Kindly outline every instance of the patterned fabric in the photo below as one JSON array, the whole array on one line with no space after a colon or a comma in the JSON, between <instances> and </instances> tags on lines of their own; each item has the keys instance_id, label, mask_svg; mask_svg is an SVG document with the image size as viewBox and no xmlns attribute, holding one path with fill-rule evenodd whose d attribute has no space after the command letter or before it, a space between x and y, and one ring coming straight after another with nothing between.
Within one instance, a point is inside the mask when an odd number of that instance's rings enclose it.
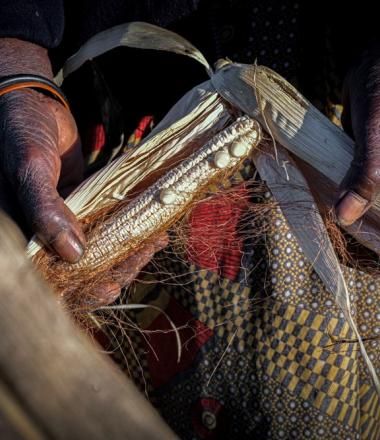
<instances>
[{"instance_id":1,"label":"patterned fabric","mask_svg":"<svg viewBox=\"0 0 380 440\"><path fill-rule=\"evenodd\" d=\"M166 250L155 261L154 279L150 274L148 283L134 284L129 301L155 305L164 310L180 330L183 351L181 361L177 364L175 339L165 317L155 310L146 309L128 317L140 329L122 343L121 351L127 359L131 376L152 401L181 439L247 438L280 439L286 438L377 439L380 435L380 403L367 374L352 332L342 314L305 257L279 209L272 207L265 216L266 228L257 241L249 261L250 276L221 277L222 266L208 270L186 262L182 255ZM375 337L380 333L379 278L343 266L356 319L374 365L380 373L379 341ZM231 226L222 215L218 224L212 214L209 219L221 234ZM261 197L256 190L255 199L270 204L269 195L264 188ZM237 199L231 193L229 201ZM248 268L239 266L241 273ZM121 361L120 352L116 357Z\"/></svg>"}]
</instances>

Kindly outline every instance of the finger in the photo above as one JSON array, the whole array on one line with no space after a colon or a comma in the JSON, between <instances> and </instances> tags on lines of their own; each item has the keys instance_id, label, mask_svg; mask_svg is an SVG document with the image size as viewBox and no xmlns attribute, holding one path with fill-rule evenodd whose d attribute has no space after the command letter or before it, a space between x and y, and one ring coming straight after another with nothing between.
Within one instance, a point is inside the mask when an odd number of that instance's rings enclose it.
<instances>
[{"instance_id":1,"label":"finger","mask_svg":"<svg viewBox=\"0 0 380 440\"><path fill-rule=\"evenodd\" d=\"M351 168L343 183L343 193L336 207L336 214L339 222L344 226L350 225L362 217L371 206L379 193L380 185L380 101L377 96L369 96L360 76L351 74L349 78L352 86L346 86L349 91L344 94L345 100L344 125L346 130L355 137L356 145L355 156L352 162Z\"/></svg>"},{"instance_id":2,"label":"finger","mask_svg":"<svg viewBox=\"0 0 380 440\"><path fill-rule=\"evenodd\" d=\"M77 262L83 253L85 241L83 233L75 217L65 205L56 189L61 168L60 153L59 130L56 119L49 109L51 100L32 90L23 92L15 92L8 95L7 99L2 101L2 109L7 116L7 123L1 133L1 157L0 166L11 186L27 222L45 244L49 245L64 259L70 262ZM63 152L69 151L71 146L67 146ZM69 136L75 137L75 132Z\"/></svg>"},{"instance_id":3,"label":"finger","mask_svg":"<svg viewBox=\"0 0 380 440\"><path fill-rule=\"evenodd\" d=\"M168 245L168 238L166 232L158 236L154 241L147 244L140 250L115 268L112 275L112 281L101 283L91 290L91 294L82 299L81 306L89 310L95 310L103 306L109 305L115 302L121 293L121 289L127 286L133 281L144 266L149 263L154 254L163 248Z\"/></svg>"},{"instance_id":4,"label":"finger","mask_svg":"<svg viewBox=\"0 0 380 440\"><path fill-rule=\"evenodd\" d=\"M168 246L169 240L168 234L166 232L162 232L157 236L156 236L154 240L151 241L147 244L153 244L155 251L155 253L158 252Z\"/></svg>"},{"instance_id":5,"label":"finger","mask_svg":"<svg viewBox=\"0 0 380 440\"><path fill-rule=\"evenodd\" d=\"M138 252L127 259L126 261L119 265L114 269L113 282L108 282L98 285L93 291L90 299L89 300L91 305L98 308L105 305L108 305L116 301L116 300L120 295L122 288L130 284L137 276L143 267L147 265L155 253L158 249L157 244L149 244L145 246Z\"/></svg>"},{"instance_id":6,"label":"finger","mask_svg":"<svg viewBox=\"0 0 380 440\"><path fill-rule=\"evenodd\" d=\"M119 283L108 282L107 283L103 283L94 288L91 294L82 299L81 307L82 307L88 310L95 310L101 307L109 305L115 302L121 293L121 289Z\"/></svg>"},{"instance_id":7,"label":"finger","mask_svg":"<svg viewBox=\"0 0 380 440\"><path fill-rule=\"evenodd\" d=\"M24 177L18 179L16 183L16 190L19 202L23 210L26 219L41 241L51 247L65 260L72 263L77 262L83 254L85 245L85 238L82 229L73 213L68 209L63 200L59 195L56 189L54 179L47 173L45 160L36 154L24 170L19 170L19 174Z\"/></svg>"},{"instance_id":8,"label":"finger","mask_svg":"<svg viewBox=\"0 0 380 440\"><path fill-rule=\"evenodd\" d=\"M150 261L153 257L155 253L167 246L168 242L168 237L166 233L163 233L156 237L154 241L148 243L137 252L128 258L114 269L114 274L113 279L122 287L126 287L136 278L139 273Z\"/></svg>"},{"instance_id":9,"label":"finger","mask_svg":"<svg viewBox=\"0 0 380 440\"><path fill-rule=\"evenodd\" d=\"M368 165L360 163L352 166L348 181L347 188L343 193L336 207L336 214L339 222L344 226L350 225L364 215L367 210L371 207L379 192L380 184L380 163L378 153L369 154Z\"/></svg>"},{"instance_id":10,"label":"finger","mask_svg":"<svg viewBox=\"0 0 380 440\"><path fill-rule=\"evenodd\" d=\"M136 278L143 267L147 265L152 258L154 254L154 249L153 245L147 245L138 252L130 257L114 269L113 278L121 287L126 287Z\"/></svg>"},{"instance_id":11,"label":"finger","mask_svg":"<svg viewBox=\"0 0 380 440\"><path fill-rule=\"evenodd\" d=\"M364 166L362 162L358 159L354 160L350 170L343 183L343 190L339 201L336 206L336 212L337 218L342 226L348 226L360 219L371 206L378 192L378 186L376 174L378 169L377 161L372 156L369 166Z\"/></svg>"},{"instance_id":12,"label":"finger","mask_svg":"<svg viewBox=\"0 0 380 440\"><path fill-rule=\"evenodd\" d=\"M348 226L352 224L365 214L365 212L370 208L370 202L362 197L354 191L347 191L340 201L336 207L336 213L339 223L343 226Z\"/></svg>"}]
</instances>

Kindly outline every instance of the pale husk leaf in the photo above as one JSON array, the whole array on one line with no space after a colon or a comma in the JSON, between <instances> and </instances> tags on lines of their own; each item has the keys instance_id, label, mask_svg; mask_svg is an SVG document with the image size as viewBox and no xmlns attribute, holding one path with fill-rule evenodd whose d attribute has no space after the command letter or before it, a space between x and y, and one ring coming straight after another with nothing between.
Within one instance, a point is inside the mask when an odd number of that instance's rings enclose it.
<instances>
[{"instance_id":1,"label":"pale husk leaf","mask_svg":"<svg viewBox=\"0 0 380 440\"><path fill-rule=\"evenodd\" d=\"M115 48L123 46L132 48L136 48L166 51L183 55L193 58L204 66L210 75L212 71L206 59L199 50L184 38L173 32L145 22L131 22L119 25L97 34L91 38L72 56L67 60L62 69L57 75L55 79L58 85L61 85L64 79L79 68L86 62Z\"/></svg>"}]
</instances>

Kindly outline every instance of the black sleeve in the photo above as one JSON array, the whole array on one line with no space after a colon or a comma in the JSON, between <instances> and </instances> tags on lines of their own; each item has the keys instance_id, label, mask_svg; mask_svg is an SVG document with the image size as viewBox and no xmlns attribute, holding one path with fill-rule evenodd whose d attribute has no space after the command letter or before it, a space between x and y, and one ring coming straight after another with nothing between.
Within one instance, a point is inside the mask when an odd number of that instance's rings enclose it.
<instances>
[{"instance_id":1,"label":"black sleeve","mask_svg":"<svg viewBox=\"0 0 380 440\"><path fill-rule=\"evenodd\" d=\"M49 49L59 45L62 38L64 27L64 15L63 0L0 0L0 37L8 37L17 38L38 44Z\"/></svg>"}]
</instances>

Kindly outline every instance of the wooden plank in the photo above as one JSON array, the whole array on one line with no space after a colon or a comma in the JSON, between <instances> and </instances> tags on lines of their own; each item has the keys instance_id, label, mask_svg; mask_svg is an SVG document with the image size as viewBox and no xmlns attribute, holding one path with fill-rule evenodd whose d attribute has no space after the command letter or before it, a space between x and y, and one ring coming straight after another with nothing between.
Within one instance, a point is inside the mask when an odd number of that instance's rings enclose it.
<instances>
[{"instance_id":1,"label":"wooden plank","mask_svg":"<svg viewBox=\"0 0 380 440\"><path fill-rule=\"evenodd\" d=\"M69 316L60 308L48 288L35 272L31 264L24 256L22 240L14 225L0 213L0 332L2 339L0 346L0 381L5 384L15 401L19 402L23 412L30 418L30 426L36 426L47 438L62 439L171 439L175 437L153 408L113 363L98 351L95 345L75 327ZM0 412L7 417L4 399L0 399Z\"/></svg>"}]
</instances>

